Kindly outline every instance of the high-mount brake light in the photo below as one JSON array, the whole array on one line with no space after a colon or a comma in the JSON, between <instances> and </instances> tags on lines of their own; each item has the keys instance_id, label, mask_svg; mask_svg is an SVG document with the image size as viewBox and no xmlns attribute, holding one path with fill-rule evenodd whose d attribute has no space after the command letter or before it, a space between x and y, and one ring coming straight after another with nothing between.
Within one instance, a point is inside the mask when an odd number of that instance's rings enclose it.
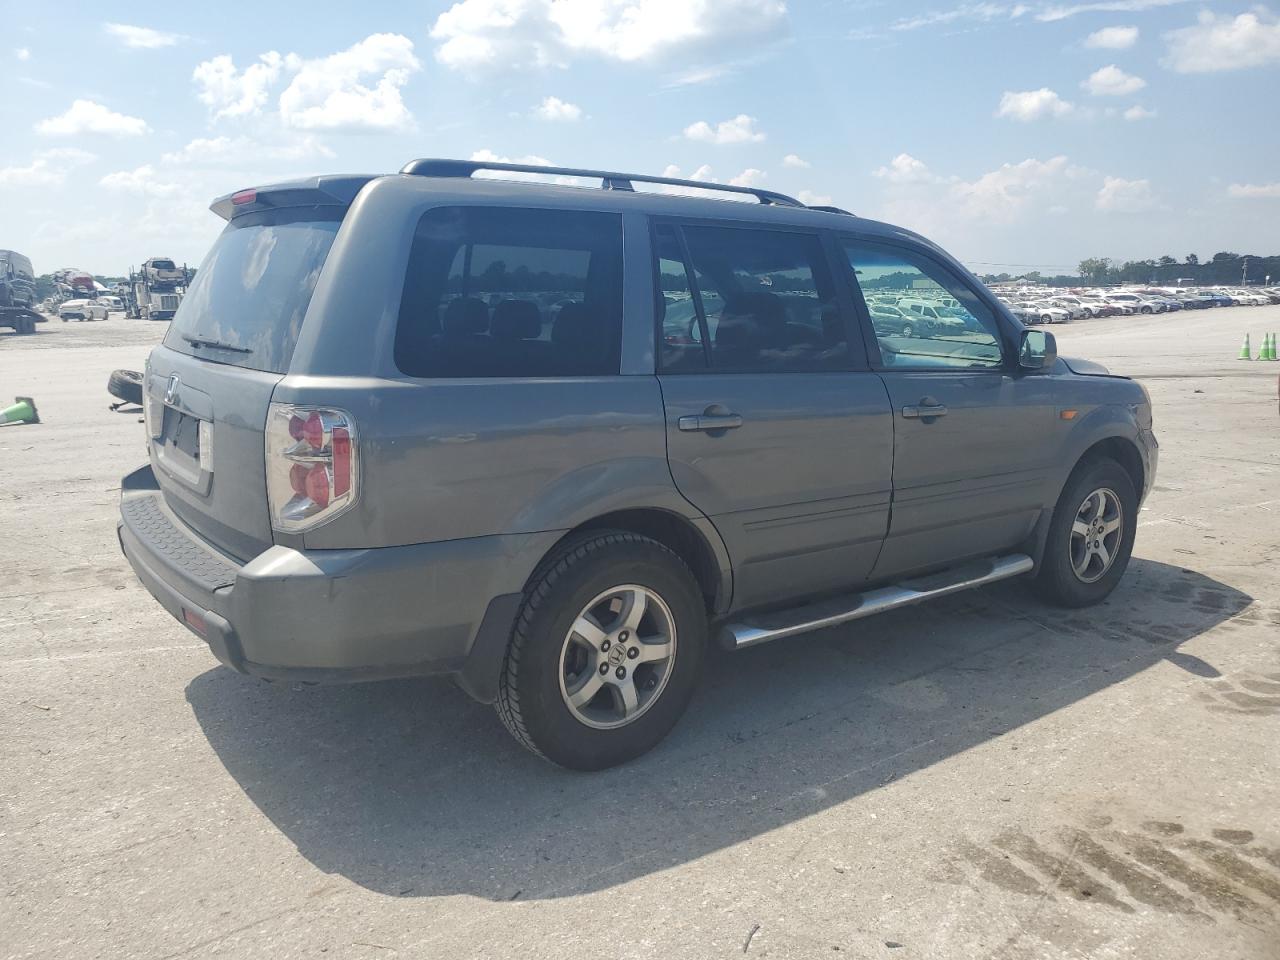
<instances>
[{"instance_id":1,"label":"high-mount brake light","mask_svg":"<svg viewBox=\"0 0 1280 960\"><path fill-rule=\"evenodd\" d=\"M355 427L350 414L334 408L273 403L269 410L266 437L267 489L273 528L283 532L300 532L332 519L351 507L355 500L358 484L358 459Z\"/></svg>"},{"instance_id":2,"label":"high-mount brake light","mask_svg":"<svg viewBox=\"0 0 1280 960\"><path fill-rule=\"evenodd\" d=\"M242 205L252 203L256 201L257 197L256 189L246 189L234 193L231 198L232 205Z\"/></svg>"}]
</instances>

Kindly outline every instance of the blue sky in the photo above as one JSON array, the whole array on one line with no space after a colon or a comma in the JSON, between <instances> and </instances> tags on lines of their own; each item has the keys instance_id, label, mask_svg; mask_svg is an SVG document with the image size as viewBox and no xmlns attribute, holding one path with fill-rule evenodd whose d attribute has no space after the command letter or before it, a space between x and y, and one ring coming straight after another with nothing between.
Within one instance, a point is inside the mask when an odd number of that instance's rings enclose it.
<instances>
[{"instance_id":1,"label":"blue sky","mask_svg":"<svg viewBox=\"0 0 1280 960\"><path fill-rule=\"evenodd\" d=\"M894 3L871 0L466 0L453 4L365 2L324 9L313 4L38 4L3 0L0 172L0 245L29 253L40 273L68 265L111 274L157 254L197 263L222 224L206 207L215 196L258 183L324 172L390 172L417 156L539 158L560 164L662 173L764 186L918 229L979 271L1068 270L1084 256L1132 258L1280 251L1280 125L1266 112L1280 89L1280 15L1257 4L1152 0Z\"/></svg>"}]
</instances>

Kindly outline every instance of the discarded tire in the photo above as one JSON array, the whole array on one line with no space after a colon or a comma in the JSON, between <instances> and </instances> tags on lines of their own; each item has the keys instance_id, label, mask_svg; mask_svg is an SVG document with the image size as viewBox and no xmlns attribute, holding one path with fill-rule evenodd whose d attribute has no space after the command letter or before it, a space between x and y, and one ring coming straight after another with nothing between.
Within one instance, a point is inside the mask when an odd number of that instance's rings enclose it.
<instances>
[{"instance_id":1,"label":"discarded tire","mask_svg":"<svg viewBox=\"0 0 1280 960\"><path fill-rule=\"evenodd\" d=\"M142 374L136 371L120 369L112 372L108 381L108 392L123 401L138 405L142 405Z\"/></svg>"}]
</instances>

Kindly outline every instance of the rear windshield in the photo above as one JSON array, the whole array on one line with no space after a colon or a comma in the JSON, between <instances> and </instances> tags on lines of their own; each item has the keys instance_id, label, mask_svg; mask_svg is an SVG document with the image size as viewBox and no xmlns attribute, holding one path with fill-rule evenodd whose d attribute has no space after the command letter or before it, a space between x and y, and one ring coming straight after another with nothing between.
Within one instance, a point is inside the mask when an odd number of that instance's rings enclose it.
<instances>
[{"instance_id":1,"label":"rear windshield","mask_svg":"<svg viewBox=\"0 0 1280 960\"><path fill-rule=\"evenodd\" d=\"M169 348L215 362L280 373L286 373L312 293L340 223L342 211L282 211L243 215L228 224L199 268L190 288L181 303L163 343Z\"/></svg>"}]
</instances>

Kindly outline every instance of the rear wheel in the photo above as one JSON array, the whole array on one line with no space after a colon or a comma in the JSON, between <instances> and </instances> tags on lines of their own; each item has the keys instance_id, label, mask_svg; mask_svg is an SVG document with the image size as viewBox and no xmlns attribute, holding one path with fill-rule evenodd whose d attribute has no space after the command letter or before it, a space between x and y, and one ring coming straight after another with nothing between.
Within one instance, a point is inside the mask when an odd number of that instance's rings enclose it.
<instances>
[{"instance_id":1,"label":"rear wheel","mask_svg":"<svg viewBox=\"0 0 1280 960\"><path fill-rule=\"evenodd\" d=\"M1037 590L1045 600L1067 607L1080 607L1099 603L1111 593L1123 575L1130 557L1136 530L1138 497L1129 474L1114 460L1099 459L1081 464L1073 473L1056 504L1040 568L1035 582Z\"/></svg>"},{"instance_id":2,"label":"rear wheel","mask_svg":"<svg viewBox=\"0 0 1280 960\"><path fill-rule=\"evenodd\" d=\"M704 603L691 571L675 553L656 541L626 532L601 532L579 541L542 566L532 580L514 628L500 679L497 711L510 733L528 749L559 765L578 770L598 770L631 760L655 746L677 722L691 698L706 643L707 621Z\"/></svg>"}]
</instances>

